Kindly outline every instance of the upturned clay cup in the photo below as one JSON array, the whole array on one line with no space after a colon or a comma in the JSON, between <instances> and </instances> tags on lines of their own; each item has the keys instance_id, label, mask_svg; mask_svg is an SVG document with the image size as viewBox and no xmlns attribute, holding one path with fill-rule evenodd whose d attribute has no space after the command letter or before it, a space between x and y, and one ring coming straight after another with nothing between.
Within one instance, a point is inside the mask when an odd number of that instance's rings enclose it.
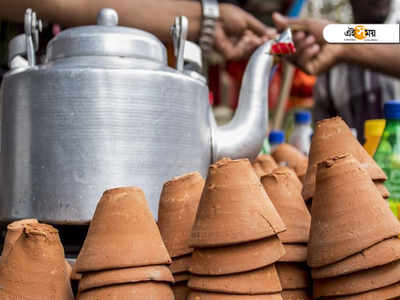
<instances>
[{"instance_id":1,"label":"upturned clay cup","mask_svg":"<svg viewBox=\"0 0 400 300\"><path fill-rule=\"evenodd\" d=\"M64 250L59 238L58 232L54 227L44 224L36 224L32 223L24 225L23 232L15 242L9 254L2 259L0 265L0 283L1 287L0 299L54 300L74 300L69 278L66 273Z\"/></svg>"},{"instance_id":2,"label":"upturned clay cup","mask_svg":"<svg viewBox=\"0 0 400 300\"><path fill-rule=\"evenodd\" d=\"M278 167L277 163L275 161L272 157L272 156L265 154L257 156L257 157L252 164L253 167L258 177L261 177L270 173L276 168Z\"/></svg>"},{"instance_id":3,"label":"upturned clay cup","mask_svg":"<svg viewBox=\"0 0 400 300\"><path fill-rule=\"evenodd\" d=\"M387 203L385 202L366 171L350 154L331 157L318 165L316 193L312 203L312 218L310 234L310 240L308 246L308 265L313 268L325 266L337 262L357 253L385 239L393 237L400 233L400 224L391 211Z\"/></svg>"},{"instance_id":4,"label":"upturned clay cup","mask_svg":"<svg viewBox=\"0 0 400 300\"><path fill-rule=\"evenodd\" d=\"M213 276L203 276L193 275L187 284L191 289L208 292L213 292L229 294L256 295L254 294L270 294L282 292L282 289L278 275L274 265L272 265L253 271L231 275Z\"/></svg>"},{"instance_id":5,"label":"upturned clay cup","mask_svg":"<svg viewBox=\"0 0 400 300\"><path fill-rule=\"evenodd\" d=\"M174 279L175 283L179 283L186 282L191 278L191 274L188 272L184 272L182 273L174 274Z\"/></svg>"},{"instance_id":6,"label":"upturned clay cup","mask_svg":"<svg viewBox=\"0 0 400 300\"><path fill-rule=\"evenodd\" d=\"M397 236L393 238L388 239L378 243L368 248L341 261L319 268L315 268L311 270L313 279L317 279L335 277L352 273L384 265L395 261L400 260L400 240Z\"/></svg>"},{"instance_id":7,"label":"upturned clay cup","mask_svg":"<svg viewBox=\"0 0 400 300\"><path fill-rule=\"evenodd\" d=\"M347 153L351 154L361 165L367 172L373 180L386 180L387 178L385 174L354 136L350 129L340 117L336 117L334 118L326 119L316 123L311 145L309 157L309 162L304 183L303 196L306 201L314 196L315 188L317 164L331 157L336 156L340 154Z\"/></svg>"},{"instance_id":8,"label":"upturned clay cup","mask_svg":"<svg viewBox=\"0 0 400 300\"><path fill-rule=\"evenodd\" d=\"M193 224L195 220L197 210L204 184L204 180L199 172L194 172L173 179L165 183L162 190L160 199L158 219L158 224L160 229L161 235L170 255L172 258L188 254L190 254L193 250L188 244Z\"/></svg>"},{"instance_id":9,"label":"upturned clay cup","mask_svg":"<svg viewBox=\"0 0 400 300\"><path fill-rule=\"evenodd\" d=\"M188 271L191 264L192 259L192 255L186 255L184 256L178 257L173 259L172 262L171 266L170 264L170 269L173 274L180 273Z\"/></svg>"},{"instance_id":10,"label":"upturned clay cup","mask_svg":"<svg viewBox=\"0 0 400 300\"><path fill-rule=\"evenodd\" d=\"M307 172L308 158L296 148L290 144L284 143L276 148L271 154L275 161L279 164L285 164L289 167L293 169L296 173L300 180L303 180Z\"/></svg>"},{"instance_id":11,"label":"upturned clay cup","mask_svg":"<svg viewBox=\"0 0 400 300\"><path fill-rule=\"evenodd\" d=\"M223 159L210 167L207 180L203 192L196 218L191 235L190 244L193 247L212 247L233 245L257 240L269 237L277 234L287 229L285 225L268 197L250 163L248 159L233 160L227 159Z\"/></svg>"},{"instance_id":12,"label":"upturned clay cup","mask_svg":"<svg viewBox=\"0 0 400 300\"><path fill-rule=\"evenodd\" d=\"M187 282L183 282L183 283L176 284L172 286L172 288L175 298L175 300L186 300L190 291L189 287L187 287Z\"/></svg>"},{"instance_id":13,"label":"upturned clay cup","mask_svg":"<svg viewBox=\"0 0 400 300\"><path fill-rule=\"evenodd\" d=\"M305 265L297 263L280 263L280 262L276 264L276 268L279 275L280 280L283 290L304 289L312 286L311 279L308 269Z\"/></svg>"},{"instance_id":14,"label":"upturned clay cup","mask_svg":"<svg viewBox=\"0 0 400 300\"><path fill-rule=\"evenodd\" d=\"M78 273L122 268L164 264L169 264L171 261L167 250L163 242L158 228L152 215L142 190L135 187L128 187L124 188L118 188L106 191L98 204L93 218L89 227L88 233L76 262L76 268Z\"/></svg>"},{"instance_id":15,"label":"upturned clay cup","mask_svg":"<svg viewBox=\"0 0 400 300\"><path fill-rule=\"evenodd\" d=\"M120 285L116 285L93 289L80 293L78 300L93 300L97 299L106 300L133 300L131 299L140 300L174 300L174 295L171 288L168 284L164 283L154 282L146 282L144 283L124 284Z\"/></svg>"},{"instance_id":16,"label":"upturned clay cup","mask_svg":"<svg viewBox=\"0 0 400 300\"><path fill-rule=\"evenodd\" d=\"M189 270L191 273L199 275L225 275L239 273L258 269L272 264L280 259L285 254L285 250L277 235L269 238L237 245L215 248L199 248L194 251L191 264Z\"/></svg>"},{"instance_id":17,"label":"upturned clay cup","mask_svg":"<svg viewBox=\"0 0 400 300\"><path fill-rule=\"evenodd\" d=\"M343 296L366 292L385 287L398 283L400 280L400 260L386 265L338 277L314 280L314 287L313 292L315 298L334 296Z\"/></svg>"},{"instance_id":18,"label":"upturned clay cup","mask_svg":"<svg viewBox=\"0 0 400 300\"><path fill-rule=\"evenodd\" d=\"M268 175L262 177L261 182L264 188L279 214L287 227L287 231L278 234L280 240L284 243L307 243L309 239L310 226L311 222L311 216L299 191L294 188L294 185L288 168L278 168Z\"/></svg>"},{"instance_id":19,"label":"upturned clay cup","mask_svg":"<svg viewBox=\"0 0 400 300\"><path fill-rule=\"evenodd\" d=\"M2 254L0 255L4 258L8 255L17 239L20 237L23 232L24 228L26 224L34 224L38 223L38 219L24 219L22 220L16 221L11 223L7 226L7 230L3 246Z\"/></svg>"},{"instance_id":20,"label":"upturned clay cup","mask_svg":"<svg viewBox=\"0 0 400 300\"><path fill-rule=\"evenodd\" d=\"M312 296L311 296L309 291L305 289L299 289L295 290L285 290L282 292L282 296L283 300L312 300Z\"/></svg>"},{"instance_id":21,"label":"upturned clay cup","mask_svg":"<svg viewBox=\"0 0 400 300\"><path fill-rule=\"evenodd\" d=\"M390 197L390 193L386 187L385 188L384 181L374 181L376 187L381 194L384 199L388 199Z\"/></svg>"},{"instance_id":22,"label":"upturned clay cup","mask_svg":"<svg viewBox=\"0 0 400 300\"><path fill-rule=\"evenodd\" d=\"M352 295L347 296L329 297L325 297L322 299L331 300L369 300L394 299L398 299L399 296L400 298L400 283L396 283L396 284L388 286L383 288Z\"/></svg>"},{"instance_id":23,"label":"upturned clay cup","mask_svg":"<svg viewBox=\"0 0 400 300\"><path fill-rule=\"evenodd\" d=\"M173 283L174 281L173 275L167 266L146 266L144 267L127 268L103 271L95 272L84 273L80 282L79 287L79 291L83 292L90 289L121 284L144 282L152 281L153 282L166 282Z\"/></svg>"},{"instance_id":24,"label":"upturned clay cup","mask_svg":"<svg viewBox=\"0 0 400 300\"><path fill-rule=\"evenodd\" d=\"M284 246L286 253L284 256L279 259L279 262L306 262L307 260L307 245L305 244L284 244Z\"/></svg>"},{"instance_id":25,"label":"upturned clay cup","mask_svg":"<svg viewBox=\"0 0 400 300\"><path fill-rule=\"evenodd\" d=\"M188 296L187 300L282 300L282 297L280 293L273 294L259 295L235 295L229 294L215 293L211 293L195 291L191 291Z\"/></svg>"}]
</instances>

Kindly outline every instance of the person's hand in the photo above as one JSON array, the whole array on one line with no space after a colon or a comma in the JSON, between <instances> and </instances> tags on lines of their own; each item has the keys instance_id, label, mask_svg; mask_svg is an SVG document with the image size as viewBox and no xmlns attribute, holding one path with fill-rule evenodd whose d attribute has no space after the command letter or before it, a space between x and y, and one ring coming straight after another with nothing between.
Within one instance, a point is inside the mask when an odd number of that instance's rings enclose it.
<instances>
[{"instance_id":1,"label":"person's hand","mask_svg":"<svg viewBox=\"0 0 400 300\"><path fill-rule=\"evenodd\" d=\"M220 19L216 25L215 40L215 47L227 60L237 60L248 56L259 46L264 42L276 35L276 30L268 27L263 24L254 17L237 6L229 4L220 4Z\"/></svg>"},{"instance_id":2,"label":"person's hand","mask_svg":"<svg viewBox=\"0 0 400 300\"><path fill-rule=\"evenodd\" d=\"M277 13L274 13L273 18L274 22L278 29L292 28L294 31L293 38L296 48L296 54L291 57L290 60L292 62L301 69L306 72L313 75L317 75L328 70L336 64L342 61L344 53L343 45L337 44L327 44L322 35L323 28L331 22L325 20L315 19L295 19L287 18Z\"/></svg>"}]
</instances>

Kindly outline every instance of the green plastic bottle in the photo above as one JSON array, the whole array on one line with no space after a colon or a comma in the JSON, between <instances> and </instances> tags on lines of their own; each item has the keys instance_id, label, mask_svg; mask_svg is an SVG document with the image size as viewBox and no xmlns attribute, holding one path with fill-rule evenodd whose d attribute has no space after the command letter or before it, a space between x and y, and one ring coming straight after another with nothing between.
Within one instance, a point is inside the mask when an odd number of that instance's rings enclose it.
<instances>
[{"instance_id":1,"label":"green plastic bottle","mask_svg":"<svg viewBox=\"0 0 400 300\"><path fill-rule=\"evenodd\" d=\"M265 138L263 144L263 146L261 150L260 154L270 154L271 150L271 149L268 138Z\"/></svg>"},{"instance_id":2,"label":"green plastic bottle","mask_svg":"<svg viewBox=\"0 0 400 300\"><path fill-rule=\"evenodd\" d=\"M387 175L388 179L385 184L390 193L389 203L392 210L397 217L399 217L398 210L400 203L400 101L390 101L384 104L384 110L386 121L386 125L378 147L374 156L374 159Z\"/></svg>"}]
</instances>

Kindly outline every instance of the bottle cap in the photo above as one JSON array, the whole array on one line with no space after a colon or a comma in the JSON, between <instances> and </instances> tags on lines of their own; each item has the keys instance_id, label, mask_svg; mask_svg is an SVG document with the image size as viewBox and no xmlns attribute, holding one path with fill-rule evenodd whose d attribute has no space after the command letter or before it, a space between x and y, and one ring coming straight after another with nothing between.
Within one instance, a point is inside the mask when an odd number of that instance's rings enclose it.
<instances>
[{"instance_id":1,"label":"bottle cap","mask_svg":"<svg viewBox=\"0 0 400 300\"><path fill-rule=\"evenodd\" d=\"M400 120L400 101L398 100L392 100L394 101L389 101L384 104L384 114L386 119L389 119Z\"/></svg>"},{"instance_id":2,"label":"bottle cap","mask_svg":"<svg viewBox=\"0 0 400 300\"><path fill-rule=\"evenodd\" d=\"M274 130L270 132L269 137L269 142L272 144L280 144L284 142L285 140L285 133L282 131L278 130Z\"/></svg>"},{"instance_id":3,"label":"bottle cap","mask_svg":"<svg viewBox=\"0 0 400 300\"><path fill-rule=\"evenodd\" d=\"M309 111L303 110L295 113L295 123L298 124L303 124L310 123L311 121L311 113Z\"/></svg>"}]
</instances>

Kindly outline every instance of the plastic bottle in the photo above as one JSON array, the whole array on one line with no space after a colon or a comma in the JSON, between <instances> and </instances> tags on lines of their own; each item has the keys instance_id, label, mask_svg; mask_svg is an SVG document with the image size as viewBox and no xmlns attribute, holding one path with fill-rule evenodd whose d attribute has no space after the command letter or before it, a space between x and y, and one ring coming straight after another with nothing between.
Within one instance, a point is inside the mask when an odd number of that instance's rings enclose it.
<instances>
[{"instance_id":1,"label":"plastic bottle","mask_svg":"<svg viewBox=\"0 0 400 300\"><path fill-rule=\"evenodd\" d=\"M270 151L273 152L280 144L284 143L285 139L285 134L283 131L277 130L272 130L269 135L269 137Z\"/></svg>"},{"instance_id":2,"label":"plastic bottle","mask_svg":"<svg viewBox=\"0 0 400 300\"><path fill-rule=\"evenodd\" d=\"M384 112L386 120L386 125L378 147L374 156L374 158L387 175L388 179L385 184L390 193L389 203L392 210L397 217L398 215L398 207L400 203L400 101L390 101L384 104Z\"/></svg>"},{"instance_id":3,"label":"plastic bottle","mask_svg":"<svg viewBox=\"0 0 400 300\"><path fill-rule=\"evenodd\" d=\"M378 146L385 127L386 122L385 119L370 119L372 120L367 120L365 123L364 129L364 133L366 141L365 142L364 147L368 153L372 156L374 155L376 150Z\"/></svg>"},{"instance_id":4,"label":"plastic bottle","mask_svg":"<svg viewBox=\"0 0 400 300\"><path fill-rule=\"evenodd\" d=\"M267 136L264 140L262 148L260 154L270 154L271 152L271 148L270 146L268 137Z\"/></svg>"},{"instance_id":5,"label":"plastic bottle","mask_svg":"<svg viewBox=\"0 0 400 300\"><path fill-rule=\"evenodd\" d=\"M311 113L308 111L299 111L295 113L295 127L291 136L288 142L295 147L304 154L308 156L310 148L311 140L310 138L313 133L311 126Z\"/></svg>"}]
</instances>

